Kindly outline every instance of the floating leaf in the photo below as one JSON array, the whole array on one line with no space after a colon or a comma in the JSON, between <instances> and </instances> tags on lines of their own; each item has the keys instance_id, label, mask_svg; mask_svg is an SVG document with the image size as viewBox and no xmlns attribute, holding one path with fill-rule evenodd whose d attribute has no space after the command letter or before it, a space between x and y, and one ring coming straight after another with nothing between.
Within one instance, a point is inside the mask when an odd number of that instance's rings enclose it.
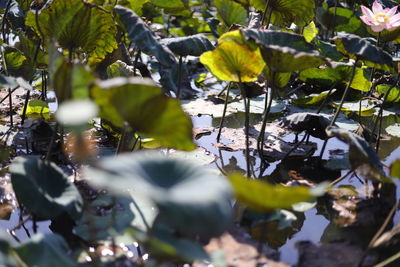
<instances>
[{"instance_id":1,"label":"floating leaf","mask_svg":"<svg viewBox=\"0 0 400 267\"><path fill-rule=\"evenodd\" d=\"M29 101L27 107L26 111L26 115L29 117L35 117L35 115L42 115L47 114L49 118L49 116L50 110L47 102L41 100L35 99ZM22 109L21 112L21 116L23 112L23 110Z\"/></svg>"},{"instance_id":2,"label":"floating leaf","mask_svg":"<svg viewBox=\"0 0 400 267\"><path fill-rule=\"evenodd\" d=\"M269 3L269 6L272 11L271 23L277 26L283 26L281 27L289 26L292 22L299 26L304 26L310 23L310 22L314 17L315 1L311 0L250 0L250 4L260 11L264 11L267 3Z\"/></svg>"},{"instance_id":3,"label":"floating leaf","mask_svg":"<svg viewBox=\"0 0 400 267\"><path fill-rule=\"evenodd\" d=\"M333 89L330 93L330 91L326 91L316 94L310 94L306 96L301 98L293 99L292 103L293 102L296 105L302 106L317 105L323 102L326 97L328 97L328 95L333 94L336 90L337 89Z\"/></svg>"},{"instance_id":4,"label":"floating leaf","mask_svg":"<svg viewBox=\"0 0 400 267\"><path fill-rule=\"evenodd\" d=\"M247 41L253 41L260 46L261 53L266 63L273 72L289 72L298 71L326 64L326 59L320 56L319 52L310 44L306 42L306 41L302 35L279 31L247 29L242 31L243 35Z\"/></svg>"},{"instance_id":5,"label":"floating leaf","mask_svg":"<svg viewBox=\"0 0 400 267\"><path fill-rule=\"evenodd\" d=\"M218 13L217 17L228 27L229 27L234 24L245 25L247 24L247 12L245 8L241 5L233 1L229 0L215 0L214 3Z\"/></svg>"},{"instance_id":6,"label":"floating leaf","mask_svg":"<svg viewBox=\"0 0 400 267\"><path fill-rule=\"evenodd\" d=\"M378 103L377 102L372 100L366 99L367 100L362 100L355 102L347 102L343 103L341 110L342 111L346 113L356 113L357 115L366 116L372 116ZM340 103L336 102L332 105L336 108L340 105L338 104Z\"/></svg>"},{"instance_id":7,"label":"floating leaf","mask_svg":"<svg viewBox=\"0 0 400 267\"><path fill-rule=\"evenodd\" d=\"M63 49L68 49L70 53L77 52L81 52L88 53L92 56L98 58L103 58L117 48L117 43L115 37L118 32L111 13L95 5L92 5L79 0L58 0L50 3L48 6L41 10L38 16L38 22L36 24L35 11L28 12L26 19L26 25L32 27L39 36L48 40L54 38Z\"/></svg>"},{"instance_id":8,"label":"floating leaf","mask_svg":"<svg viewBox=\"0 0 400 267\"><path fill-rule=\"evenodd\" d=\"M363 176L367 179L370 179L374 181L387 181L385 173L383 169L383 165L380 160L374 149L369 145L367 141L361 137L352 132L342 129L335 127L329 127L327 131L328 136L334 136L343 142L349 145L349 159L352 166L353 170L356 170Z\"/></svg>"},{"instance_id":9,"label":"floating leaf","mask_svg":"<svg viewBox=\"0 0 400 267\"><path fill-rule=\"evenodd\" d=\"M238 30L234 32L230 32L221 36L218 42L218 46L215 50L203 53L200 58L200 62L206 66L218 79L225 81L230 81L239 82L239 73L242 82L248 82L255 81L263 69L265 64L258 49L253 49L245 43L245 41Z\"/></svg>"},{"instance_id":10,"label":"floating leaf","mask_svg":"<svg viewBox=\"0 0 400 267\"><path fill-rule=\"evenodd\" d=\"M162 39L161 43L166 46L175 54L182 56L199 56L203 53L210 50L214 50L214 47L208 39L202 34L198 34L196 35L183 37L173 38L168 38Z\"/></svg>"},{"instance_id":11,"label":"floating leaf","mask_svg":"<svg viewBox=\"0 0 400 267\"><path fill-rule=\"evenodd\" d=\"M162 146L189 151L195 148L192 139L192 124L190 119L183 111L178 100L164 96L163 90L155 85L150 79L132 78L115 78L98 83L92 90L92 95L100 110L99 116L113 123L115 126L122 127L123 120L127 121L134 131L138 131L146 136L155 138Z\"/></svg>"},{"instance_id":12,"label":"floating leaf","mask_svg":"<svg viewBox=\"0 0 400 267\"><path fill-rule=\"evenodd\" d=\"M337 50L343 54L353 59L357 60L361 60L368 66L372 68L380 69L386 71L393 71L393 67L392 58L390 54L372 44L367 40L355 35L351 34L344 33L340 33L333 38L336 44Z\"/></svg>"},{"instance_id":13,"label":"floating leaf","mask_svg":"<svg viewBox=\"0 0 400 267\"><path fill-rule=\"evenodd\" d=\"M315 190L311 189L305 186L287 187L288 186L270 184L259 180L249 179L239 174L232 174L227 177L232 184L237 200L252 209L259 211L266 211L278 208L290 208L294 204L311 200L316 197L324 194L321 189Z\"/></svg>"},{"instance_id":14,"label":"floating leaf","mask_svg":"<svg viewBox=\"0 0 400 267\"><path fill-rule=\"evenodd\" d=\"M44 235L40 233L33 236L33 237L16 248L18 255L24 262L28 266L41 266L45 267L58 266L72 267L76 266L76 262L70 255L70 249L66 241L60 236L56 234L48 234Z\"/></svg>"},{"instance_id":15,"label":"floating leaf","mask_svg":"<svg viewBox=\"0 0 400 267\"><path fill-rule=\"evenodd\" d=\"M393 177L400 179L400 159L398 159L392 163L390 167L390 176Z\"/></svg>"},{"instance_id":16,"label":"floating leaf","mask_svg":"<svg viewBox=\"0 0 400 267\"><path fill-rule=\"evenodd\" d=\"M86 171L86 175L92 184L102 188L107 188L115 194L124 195L130 194L127 189L132 190L136 193L148 198L156 204L160 213L158 217L159 221L165 222L187 236L201 235L206 236L216 236L222 234L230 222L231 209L228 201L231 191L228 183L222 178L200 167L185 161L164 157L157 153L138 153L124 155L117 158L113 157L102 160ZM210 229L209 225L214 225Z\"/></svg>"},{"instance_id":17,"label":"floating leaf","mask_svg":"<svg viewBox=\"0 0 400 267\"><path fill-rule=\"evenodd\" d=\"M398 123L394 123L396 124L393 124L389 126L385 129L387 133L391 135L396 137L400 137L400 124Z\"/></svg>"},{"instance_id":18,"label":"floating leaf","mask_svg":"<svg viewBox=\"0 0 400 267\"><path fill-rule=\"evenodd\" d=\"M14 191L18 199L29 211L42 218L49 219L54 218L66 211L72 218L77 219L81 216L83 201L79 192L62 170L53 163L43 161L33 158L25 158L19 157L14 160L11 166L11 179Z\"/></svg>"},{"instance_id":19,"label":"floating leaf","mask_svg":"<svg viewBox=\"0 0 400 267\"><path fill-rule=\"evenodd\" d=\"M309 134L313 136L324 140L328 138L326 134L325 130L330 124L331 120L320 114L310 113L296 113L283 118L279 125L289 129L296 132L300 132L305 131Z\"/></svg>"},{"instance_id":20,"label":"floating leaf","mask_svg":"<svg viewBox=\"0 0 400 267\"><path fill-rule=\"evenodd\" d=\"M250 99L250 112L256 114L262 114L264 113L265 105L265 95L263 95L258 97ZM273 98L271 106L270 113L278 113L282 112L285 108L286 106L284 102L279 100L274 100ZM229 104L230 108L233 108L240 112L245 112L244 107L244 101L242 100L237 102L233 102Z\"/></svg>"}]
</instances>

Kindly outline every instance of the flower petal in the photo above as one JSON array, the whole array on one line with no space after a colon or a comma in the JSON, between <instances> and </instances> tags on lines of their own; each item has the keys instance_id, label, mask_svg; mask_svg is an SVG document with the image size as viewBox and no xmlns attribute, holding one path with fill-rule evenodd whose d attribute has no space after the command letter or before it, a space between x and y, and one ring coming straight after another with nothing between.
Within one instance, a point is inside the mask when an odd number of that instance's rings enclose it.
<instances>
[{"instance_id":1,"label":"flower petal","mask_svg":"<svg viewBox=\"0 0 400 267\"><path fill-rule=\"evenodd\" d=\"M375 17L372 11L368 8L362 5L361 4L361 9L363 14L367 17L370 22L371 20L371 22L375 20Z\"/></svg>"},{"instance_id":2,"label":"flower petal","mask_svg":"<svg viewBox=\"0 0 400 267\"><path fill-rule=\"evenodd\" d=\"M374 2L372 8L373 13L375 14L382 13L384 11L382 6L379 2L375 1Z\"/></svg>"},{"instance_id":3,"label":"flower petal","mask_svg":"<svg viewBox=\"0 0 400 267\"><path fill-rule=\"evenodd\" d=\"M371 25L371 27L372 31L376 32L380 32L384 30L385 26L386 25Z\"/></svg>"},{"instance_id":4,"label":"flower petal","mask_svg":"<svg viewBox=\"0 0 400 267\"><path fill-rule=\"evenodd\" d=\"M373 23L369 20L367 16L360 16L360 19L367 25L373 25Z\"/></svg>"},{"instance_id":5,"label":"flower petal","mask_svg":"<svg viewBox=\"0 0 400 267\"><path fill-rule=\"evenodd\" d=\"M386 12L386 15L389 17L393 16L393 14L394 16L397 10L398 6L396 6L392 8Z\"/></svg>"},{"instance_id":6,"label":"flower petal","mask_svg":"<svg viewBox=\"0 0 400 267\"><path fill-rule=\"evenodd\" d=\"M399 13L391 17L390 18L389 23L391 24L396 22L400 20L400 13Z\"/></svg>"}]
</instances>

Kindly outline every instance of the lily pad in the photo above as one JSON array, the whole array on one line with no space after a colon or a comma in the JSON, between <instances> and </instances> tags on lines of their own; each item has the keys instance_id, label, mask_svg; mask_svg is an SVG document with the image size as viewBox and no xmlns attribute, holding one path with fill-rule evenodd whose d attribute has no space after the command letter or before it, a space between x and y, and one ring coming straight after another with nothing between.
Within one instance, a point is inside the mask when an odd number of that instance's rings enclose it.
<instances>
[{"instance_id":1,"label":"lily pad","mask_svg":"<svg viewBox=\"0 0 400 267\"><path fill-rule=\"evenodd\" d=\"M40 115L49 114L50 112L50 110L47 102L41 100L35 99L29 101L27 107L26 111L26 115L29 117L36 115ZM23 112L23 110L22 109L21 112L21 116Z\"/></svg>"},{"instance_id":2,"label":"lily pad","mask_svg":"<svg viewBox=\"0 0 400 267\"><path fill-rule=\"evenodd\" d=\"M265 105L265 95L261 95L261 96L255 98L251 98L250 101L250 112L256 114L262 114L264 113ZM278 113L282 112L285 108L286 106L284 102L280 100L274 100L273 98L270 113ZM242 100L237 102L233 102L229 104L230 107L235 109L240 112L245 112L244 107L244 101Z\"/></svg>"},{"instance_id":3,"label":"lily pad","mask_svg":"<svg viewBox=\"0 0 400 267\"><path fill-rule=\"evenodd\" d=\"M393 124L389 126L385 129L387 133L391 135L396 137L400 137L400 123L396 123L394 124Z\"/></svg>"},{"instance_id":4,"label":"lily pad","mask_svg":"<svg viewBox=\"0 0 400 267\"><path fill-rule=\"evenodd\" d=\"M309 134L313 136L324 140L328 138L326 134L325 130L330 124L331 120L327 118L320 114L308 113L296 113L283 118L279 125L284 127L296 132L300 132L305 131Z\"/></svg>"},{"instance_id":5,"label":"lily pad","mask_svg":"<svg viewBox=\"0 0 400 267\"><path fill-rule=\"evenodd\" d=\"M367 100L363 100L355 102L344 102L341 111L342 111L346 113L351 113L361 114L361 116L372 116L375 110L376 105L377 107L377 102L375 101L370 100L366 99ZM334 102L332 106L336 108L339 106L339 102Z\"/></svg>"},{"instance_id":6,"label":"lily pad","mask_svg":"<svg viewBox=\"0 0 400 267\"><path fill-rule=\"evenodd\" d=\"M16 195L18 199L29 211L42 218L51 219L56 217L66 211L73 219L78 219L81 215L83 204L83 200L78 190L69 180L62 170L53 163L43 161L33 158L25 158L19 157L14 160L11 166L11 181Z\"/></svg>"},{"instance_id":7,"label":"lily pad","mask_svg":"<svg viewBox=\"0 0 400 267\"><path fill-rule=\"evenodd\" d=\"M188 56L194 56L198 57L203 53L210 50L214 50L214 46L211 43L207 37L202 34L196 34L198 35L186 36L187 37L168 38L162 39L161 43L169 48L173 53L183 57Z\"/></svg>"}]
</instances>

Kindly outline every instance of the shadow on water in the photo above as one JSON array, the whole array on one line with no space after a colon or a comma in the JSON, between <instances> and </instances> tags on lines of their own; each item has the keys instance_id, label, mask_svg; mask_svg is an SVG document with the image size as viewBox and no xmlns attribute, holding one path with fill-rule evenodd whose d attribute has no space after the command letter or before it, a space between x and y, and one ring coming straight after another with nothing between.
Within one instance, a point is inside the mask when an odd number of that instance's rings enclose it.
<instances>
[{"instance_id":1,"label":"shadow on water","mask_svg":"<svg viewBox=\"0 0 400 267\"><path fill-rule=\"evenodd\" d=\"M340 205L340 199L324 197L318 200L315 207L303 212L292 212L297 217L288 225L281 226L278 221L265 218L263 223L253 223L263 217L271 216L270 214L254 215L247 211L242 214L241 225L245 227L254 239L266 243L269 247L279 251L281 261L291 264L297 264L299 253L295 244L301 241L310 241L317 244L326 244L334 242L344 242L357 245L362 248L366 247L383 222L396 200L400 198L400 191L393 186L383 192L384 196L378 199L365 197L371 194L372 184L368 188L363 181L354 176L349 176L336 185L335 188L353 188L357 195L357 201L343 203L354 206L347 218L341 214L347 211L338 207L333 210L332 205ZM348 146L336 138L330 139L322 158L322 165L319 159L323 140L311 137L309 141L317 143L318 148L310 158L288 158L282 161L270 162L261 179L276 183L286 183L290 181L317 183L324 181L332 181L348 172L347 169L331 167L341 162L331 160L337 158L343 158L348 152ZM217 160L210 167L222 169L226 172L240 172L244 174L246 168L245 155L243 151L229 151L221 150L216 147L216 134L212 133L197 140L197 144L217 156ZM396 159L400 158L400 137L381 141L380 156L387 167ZM218 127L221 119L214 119L210 116L193 117L194 127ZM244 114L239 114L228 116L224 127L239 128L243 127ZM252 165L255 173L260 172L261 162L257 153L252 152ZM391 226L400 223L400 212L396 212ZM252 124L259 122L260 116L255 114L251 118ZM284 137L285 141L294 141L294 134L289 134ZM231 142L222 138L221 143ZM329 160L331 168L325 168ZM400 184L396 181L398 188ZM354 220L350 222L346 220Z\"/></svg>"}]
</instances>

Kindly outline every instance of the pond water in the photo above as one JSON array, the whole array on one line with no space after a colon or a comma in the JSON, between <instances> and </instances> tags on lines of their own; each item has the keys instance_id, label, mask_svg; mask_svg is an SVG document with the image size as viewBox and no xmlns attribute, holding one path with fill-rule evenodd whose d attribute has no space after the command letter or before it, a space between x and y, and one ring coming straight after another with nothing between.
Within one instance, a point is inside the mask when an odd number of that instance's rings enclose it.
<instances>
[{"instance_id":1,"label":"pond water","mask_svg":"<svg viewBox=\"0 0 400 267\"><path fill-rule=\"evenodd\" d=\"M315 207L304 212L304 220L294 232L290 233L286 233L287 240L277 249L279 252L281 261L291 264L296 264L298 260L298 252L296 248L296 243L300 241L310 241L318 244L325 238L331 238L330 235L335 229L329 220L321 214L318 214L318 209ZM216 161L209 166L212 168L219 168L229 162L234 158L237 165L237 170L245 171L246 167L245 155L243 151L233 152L221 150L213 145L217 143L216 138L216 132L210 135L204 136L197 140L197 144L212 153L218 156ZM390 166L392 162L400 157L400 147L398 147L399 138L395 138L390 140L382 141L380 153L381 158L386 166ZM336 138L330 138L322 159L329 160L331 150L342 150L341 153L348 153L348 146ZM200 116L192 117L194 128L209 127L217 127L219 124L219 119L214 119L210 116L204 115ZM237 128L241 128L244 123L244 114L238 114L226 118L225 127ZM346 178L336 186L345 185L351 185L355 187L361 196L365 196L365 186L357 179L353 177L352 179ZM264 173L263 178L266 176L280 174L279 168L284 170L286 166L281 166L286 162L277 161L270 164ZM320 155L320 151L324 141L316 138L311 137L310 141L318 144L318 149L314 152L314 156ZM393 220L394 224L400 223L400 212L397 212ZM254 169L258 170L261 162L259 158L255 155L256 159ZM294 134L289 134L283 138L288 141L294 141ZM258 115L253 115L251 121L256 123L262 118ZM342 170L338 176L343 175L349 170ZM397 188L397 199L400 199L400 190ZM230 141L221 137L221 143ZM372 229L371 236L377 231ZM397 183L399 189L400 183ZM285 241L285 233L283 237Z\"/></svg>"}]
</instances>

